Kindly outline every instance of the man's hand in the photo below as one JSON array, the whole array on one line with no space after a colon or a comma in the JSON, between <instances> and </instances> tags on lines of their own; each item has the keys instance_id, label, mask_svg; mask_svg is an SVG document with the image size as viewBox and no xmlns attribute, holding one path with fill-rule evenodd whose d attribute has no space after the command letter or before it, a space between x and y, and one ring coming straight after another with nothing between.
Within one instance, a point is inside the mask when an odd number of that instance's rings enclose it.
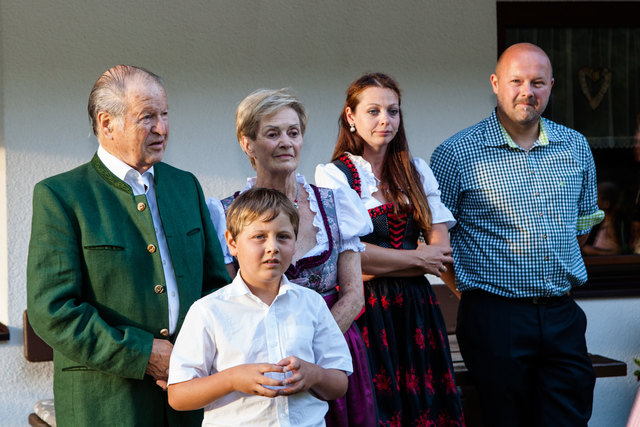
<instances>
[{"instance_id":1,"label":"man's hand","mask_svg":"<svg viewBox=\"0 0 640 427\"><path fill-rule=\"evenodd\" d=\"M173 344L167 340L157 339L153 340L151 355L146 370L146 374L150 375L156 380L156 384L164 390L166 390L168 377L170 356L173 348Z\"/></svg>"}]
</instances>

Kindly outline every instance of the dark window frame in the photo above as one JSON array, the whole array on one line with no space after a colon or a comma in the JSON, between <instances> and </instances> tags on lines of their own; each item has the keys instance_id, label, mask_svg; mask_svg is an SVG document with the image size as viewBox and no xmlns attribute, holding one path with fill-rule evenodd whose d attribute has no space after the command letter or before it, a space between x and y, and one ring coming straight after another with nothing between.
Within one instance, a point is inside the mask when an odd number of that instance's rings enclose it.
<instances>
[{"instance_id":1,"label":"dark window frame","mask_svg":"<svg viewBox=\"0 0 640 427\"><path fill-rule=\"evenodd\" d=\"M498 1L496 5L497 19L497 33L498 57L506 48L506 31L510 28L568 28L591 27L640 27L640 1L536 1L532 2L512 1ZM578 298L629 296L640 296L640 255L617 255L613 256L589 256L584 258L590 280L585 286L577 288L572 292Z\"/></svg>"}]
</instances>

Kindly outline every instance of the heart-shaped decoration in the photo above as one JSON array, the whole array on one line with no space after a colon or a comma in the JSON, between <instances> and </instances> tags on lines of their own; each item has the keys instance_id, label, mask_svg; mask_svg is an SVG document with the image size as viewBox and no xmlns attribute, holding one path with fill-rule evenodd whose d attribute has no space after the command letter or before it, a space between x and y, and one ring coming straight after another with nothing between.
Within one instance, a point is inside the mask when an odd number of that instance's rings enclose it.
<instances>
[{"instance_id":1,"label":"heart-shaped decoration","mask_svg":"<svg viewBox=\"0 0 640 427\"><path fill-rule=\"evenodd\" d=\"M610 86L612 78L612 71L606 68L599 68L595 69L590 67L582 67L578 72L578 78L581 89L588 101L590 107L593 111L598 107ZM602 80L599 90L595 96L592 96L591 92L587 83L587 78L588 78L595 83Z\"/></svg>"}]
</instances>

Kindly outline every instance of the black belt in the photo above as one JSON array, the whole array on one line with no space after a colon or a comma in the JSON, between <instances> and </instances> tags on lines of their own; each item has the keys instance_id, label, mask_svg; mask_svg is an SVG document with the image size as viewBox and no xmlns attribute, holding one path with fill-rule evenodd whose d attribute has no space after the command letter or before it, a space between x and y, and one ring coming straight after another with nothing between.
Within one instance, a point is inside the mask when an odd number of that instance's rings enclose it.
<instances>
[{"instance_id":1,"label":"black belt","mask_svg":"<svg viewBox=\"0 0 640 427\"><path fill-rule=\"evenodd\" d=\"M536 305L544 305L562 302L569 299L569 294L566 294L558 296L535 297L515 298L515 300Z\"/></svg>"},{"instance_id":2,"label":"black belt","mask_svg":"<svg viewBox=\"0 0 640 427\"><path fill-rule=\"evenodd\" d=\"M469 297L477 296L494 297L492 298L502 299L517 303L540 305L545 305L563 302L571 298L568 293L558 296L548 296L526 297L506 297L482 290L477 289L462 292Z\"/></svg>"}]
</instances>

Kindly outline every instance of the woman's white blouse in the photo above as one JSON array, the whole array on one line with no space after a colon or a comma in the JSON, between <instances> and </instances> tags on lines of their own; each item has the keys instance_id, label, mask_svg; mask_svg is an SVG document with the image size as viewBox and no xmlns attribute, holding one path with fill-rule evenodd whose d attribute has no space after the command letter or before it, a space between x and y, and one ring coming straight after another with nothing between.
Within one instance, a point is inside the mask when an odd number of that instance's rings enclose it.
<instances>
[{"instance_id":1,"label":"woman's white blouse","mask_svg":"<svg viewBox=\"0 0 640 427\"><path fill-rule=\"evenodd\" d=\"M359 238L373 232L372 222L357 193L348 187L332 187L336 208L336 213L340 235L339 253L349 250L362 253L365 249ZM315 194L303 175L297 174L296 179L298 183L303 185L308 195L310 208L314 215L313 224L318 230L316 237L316 245L301 258L318 255L329 248L328 237ZM226 264L232 263L233 259L229 252L224 235L226 228L226 218L223 207L219 199L212 197L206 200L212 221L216 229ZM256 178L247 178L247 184L242 192L255 186Z\"/></svg>"},{"instance_id":2,"label":"woman's white blouse","mask_svg":"<svg viewBox=\"0 0 640 427\"><path fill-rule=\"evenodd\" d=\"M436 224L441 223L446 223L448 230L457 223L449 209L442 202L440 198L440 190L436 179L431 169L423 158L413 158L412 161L418 172L428 201L432 216L432 223ZM382 203L371 195L378 191L377 180L373 173L370 163L362 157L347 153L357 170L361 181L361 199L367 209L371 209L381 205ZM344 173L332 163L317 165L315 173L315 179L316 185L333 189L341 187L345 187L349 188L348 180Z\"/></svg>"}]
</instances>

